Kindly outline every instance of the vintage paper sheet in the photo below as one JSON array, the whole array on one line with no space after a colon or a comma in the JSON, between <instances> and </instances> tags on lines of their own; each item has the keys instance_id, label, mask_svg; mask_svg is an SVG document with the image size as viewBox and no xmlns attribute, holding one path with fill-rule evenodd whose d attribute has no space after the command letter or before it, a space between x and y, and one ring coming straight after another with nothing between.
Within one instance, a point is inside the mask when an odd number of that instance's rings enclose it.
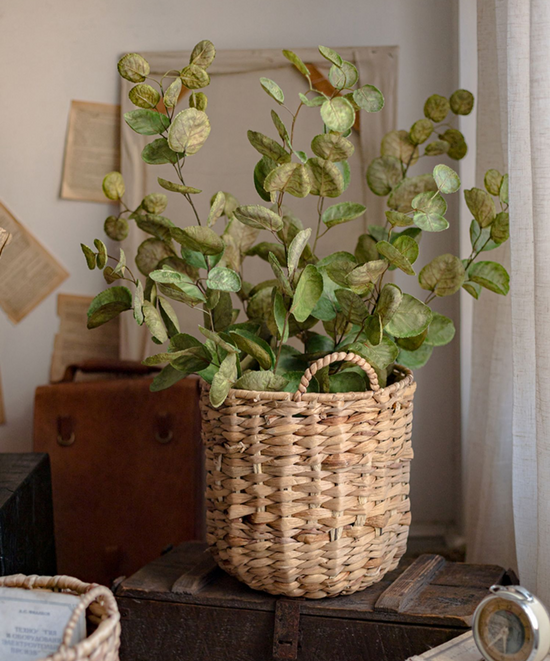
<instances>
[{"instance_id":1,"label":"vintage paper sheet","mask_svg":"<svg viewBox=\"0 0 550 661\"><path fill-rule=\"evenodd\" d=\"M3 249L0 261L0 305L13 323L17 323L21 320L68 277L68 273L59 263L19 221L0 202L0 226L13 236L12 241Z\"/></svg>"},{"instance_id":2,"label":"vintage paper sheet","mask_svg":"<svg viewBox=\"0 0 550 661\"><path fill-rule=\"evenodd\" d=\"M120 331L118 318L113 319L107 324L92 330L87 330L87 311L93 297L62 294L58 294L57 312L60 320L59 331L55 337L50 374L50 382L57 382L61 380L67 367L86 360L97 359L115 360L119 358Z\"/></svg>"},{"instance_id":3,"label":"vintage paper sheet","mask_svg":"<svg viewBox=\"0 0 550 661\"><path fill-rule=\"evenodd\" d=\"M49 591L29 590L17 588L0 588L0 658L4 661L32 661L46 657L56 652L62 641L64 630L74 610L81 599L74 595L55 593ZM84 639L86 634L85 618L83 613L79 620L70 644L74 645Z\"/></svg>"},{"instance_id":4,"label":"vintage paper sheet","mask_svg":"<svg viewBox=\"0 0 550 661\"><path fill-rule=\"evenodd\" d=\"M69 119L61 192L61 198L99 202L109 202L102 192L102 182L105 175L109 172L120 169L120 106L100 103L72 101Z\"/></svg>"}]
</instances>

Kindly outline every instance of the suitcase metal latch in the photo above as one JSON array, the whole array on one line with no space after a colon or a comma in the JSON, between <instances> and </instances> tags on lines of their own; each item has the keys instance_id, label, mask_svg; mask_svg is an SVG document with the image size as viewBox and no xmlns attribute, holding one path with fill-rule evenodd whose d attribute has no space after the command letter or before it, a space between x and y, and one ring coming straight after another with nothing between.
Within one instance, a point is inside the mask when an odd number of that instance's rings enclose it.
<instances>
[{"instance_id":1,"label":"suitcase metal latch","mask_svg":"<svg viewBox=\"0 0 550 661\"><path fill-rule=\"evenodd\" d=\"M297 661L298 657L299 636L300 630L300 601L287 599L278 599L276 603L273 646L273 657L274 661Z\"/></svg>"}]
</instances>

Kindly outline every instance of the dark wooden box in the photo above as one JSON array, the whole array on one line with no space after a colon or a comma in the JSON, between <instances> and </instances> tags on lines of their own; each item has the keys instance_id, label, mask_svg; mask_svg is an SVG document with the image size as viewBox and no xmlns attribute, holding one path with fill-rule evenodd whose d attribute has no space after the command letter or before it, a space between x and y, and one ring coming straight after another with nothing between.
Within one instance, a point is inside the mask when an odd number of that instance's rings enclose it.
<instances>
[{"instance_id":1,"label":"dark wooden box","mask_svg":"<svg viewBox=\"0 0 550 661\"><path fill-rule=\"evenodd\" d=\"M0 576L19 573L28 574L56 575L56 563L49 455L38 453L2 453L0 457Z\"/></svg>"},{"instance_id":2,"label":"dark wooden box","mask_svg":"<svg viewBox=\"0 0 550 661\"><path fill-rule=\"evenodd\" d=\"M121 661L269 661L273 659L307 661L401 661L441 644L466 631L469 627L474 610L492 584L508 582L506 573L501 567L447 562L439 555L424 555L414 561L405 559L398 569L370 588L353 595L321 600L285 599L254 591L216 568L204 544L197 542L183 544L119 584L116 594L122 618L122 638Z\"/></svg>"}]
</instances>

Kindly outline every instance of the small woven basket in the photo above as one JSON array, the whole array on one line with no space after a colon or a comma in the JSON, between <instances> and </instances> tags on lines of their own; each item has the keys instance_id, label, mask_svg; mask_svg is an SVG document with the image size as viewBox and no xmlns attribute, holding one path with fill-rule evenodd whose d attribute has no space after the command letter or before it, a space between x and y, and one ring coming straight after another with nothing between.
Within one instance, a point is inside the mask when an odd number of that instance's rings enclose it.
<instances>
[{"instance_id":1,"label":"small woven basket","mask_svg":"<svg viewBox=\"0 0 550 661\"><path fill-rule=\"evenodd\" d=\"M202 435L206 450L207 492L207 540L217 562L223 569L252 588L273 594L294 597L321 598L354 593L380 580L385 573L395 568L405 551L410 522L409 479L413 401L416 384L409 369L397 366L390 386L381 389L374 369L358 354L338 352L316 361L305 373L296 393L231 390L224 404L216 410L209 403L209 384L203 383L201 394ZM352 362L361 367L369 378L371 390L365 392L324 394L306 393L309 382L318 370L336 361Z\"/></svg>"},{"instance_id":2,"label":"small woven basket","mask_svg":"<svg viewBox=\"0 0 550 661\"><path fill-rule=\"evenodd\" d=\"M0 587L22 588L31 590L36 589L63 592L81 596L80 602L74 611L65 629L62 642L57 652L39 661L119 661L120 631L120 617L116 601L111 591L106 587L94 584L84 583L74 578L66 576L42 577L34 575L28 576L19 574L4 577L0 577ZM75 628L81 615L89 607L89 620L98 625L92 634L82 641L71 647L70 642Z\"/></svg>"}]
</instances>

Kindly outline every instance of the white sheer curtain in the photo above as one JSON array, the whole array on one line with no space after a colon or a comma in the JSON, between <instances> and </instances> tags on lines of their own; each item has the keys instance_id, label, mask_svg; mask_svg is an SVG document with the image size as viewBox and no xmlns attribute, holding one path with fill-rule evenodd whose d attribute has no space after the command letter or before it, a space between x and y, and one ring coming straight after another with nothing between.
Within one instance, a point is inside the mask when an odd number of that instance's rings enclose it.
<instances>
[{"instance_id":1,"label":"white sheer curtain","mask_svg":"<svg viewBox=\"0 0 550 661\"><path fill-rule=\"evenodd\" d=\"M466 512L469 561L492 562L517 567L522 583L550 604L550 172L550 3L546 0L478 0L479 87L477 164L478 186L486 168L495 167L510 173L511 240L509 247L512 284L508 299L484 293L484 302L475 309L473 343L472 396L466 453ZM502 248L497 256L506 263L507 254Z\"/></svg>"}]
</instances>

